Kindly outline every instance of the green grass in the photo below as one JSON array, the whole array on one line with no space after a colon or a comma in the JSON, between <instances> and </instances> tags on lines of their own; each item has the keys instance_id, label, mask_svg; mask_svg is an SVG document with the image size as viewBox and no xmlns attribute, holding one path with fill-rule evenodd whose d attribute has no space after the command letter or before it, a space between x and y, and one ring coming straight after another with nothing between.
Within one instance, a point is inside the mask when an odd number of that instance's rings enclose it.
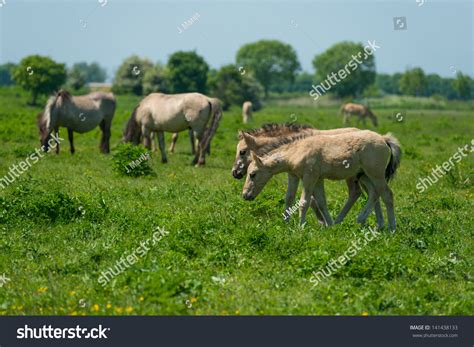
<instances>
[{"instance_id":1,"label":"green grass","mask_svg":"<svg viewBox=\"0 0 474 347\"><path fill-rule=\"evenodd\" d=\"M398 226L396 234L384 233L365 247L341 269L313 289L309 281L312 271L319 271L331 259L340 256L364 231L356 222L356 216L365 201L360 199L341 225L325 228L319 227L312 213L304 230L299 227L295 215L288 225L282 219L286 181L285 174L273 178L254 202L241 199L242 182L231 177L237 131L241 126L240 110L236 108L226 112L212 144L212 154L203 168L192 167L189 141L185 132L181 134L175 154L168 156L169 164L161 164L159 154L152 154L151 165L156 175L134 178L118 176L114 171L112 156L98 153L100 130L75 136L76 154L71 157L66 139L59 155L48 154L6 189L0 190L0 277L3 273L10 280L0 287L0 314L18 315L75 314L161 314L183 315L224 314L381 315L464 315L473 313L472 265L473 261L473 155L463 159L452 173L420 195L415 187L418 178L429 174L431 168L449 159L460 146L470 143L474 133L473 111L405 110L404 123L392 119L397 109L375 109L380 121L379 133L392 132L402 143L404 154L397 178L392 182ZM0 102L0 177L39 146L34 117L40 108L27 107L24 94L3 90ZM342 126L336 107L328 108L269 104L254 115L256 127L265 122L288 122L294 113L298 122L325 129ZM104 288L97 282L101 273L152 236L158 226L170 232L135 264L119 275ZM117 147L125 123L139 98L121 95L113 125L111 147ZM342 208L347 194L344 182L329 182L326 186L330 211L333 216ZM372 215L368 223L376 225Z\"/></svg>"}]
</instances>

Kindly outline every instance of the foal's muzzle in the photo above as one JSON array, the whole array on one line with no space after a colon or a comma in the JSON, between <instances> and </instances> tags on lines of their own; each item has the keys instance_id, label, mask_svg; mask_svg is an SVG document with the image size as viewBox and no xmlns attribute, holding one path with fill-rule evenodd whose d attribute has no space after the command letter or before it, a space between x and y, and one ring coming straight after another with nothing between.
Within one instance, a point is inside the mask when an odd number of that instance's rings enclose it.
<instances>
[{"instance_id":1,"label":"foal's muzzle","mask_svg":"<svg viewBox=\"0 0 474 347\"><path fill-rule=\"evenodd\" d=\"M255 199L255 197L250 194L246 192L247 193L243 193L242 196L244 200L250 201Z\"/></svg>"},{"instance_id":2,"label":"foal's muzzle","mask_svg":"<svg viewBox=\"0 0 474 347\"><path fill-rule=\"evenodd\" d=\"M235 179L239 179L243 178L243 173L238 171L239 170L234 170L236 169L232 170L232 174Z\"/></svg>"}]
</instances>

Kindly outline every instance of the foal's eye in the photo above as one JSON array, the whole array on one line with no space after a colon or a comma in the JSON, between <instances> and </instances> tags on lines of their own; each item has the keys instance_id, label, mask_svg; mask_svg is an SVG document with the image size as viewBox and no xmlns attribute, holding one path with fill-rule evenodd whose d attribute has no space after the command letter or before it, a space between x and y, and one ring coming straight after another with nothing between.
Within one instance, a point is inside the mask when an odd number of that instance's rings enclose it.
<instances>
[{"instance_id":1,"label":"foal's eye","mask_svg":"<svg viewBox=\"0 0 474 347\"><path fill-rule=\"evenodd\" d=\"M254 178L256 174L254 173L252 173L249 175L252 180Z\"/></svg>"},{"instance_id":2,"label":"foal's eye","mask_svg":"<svg viewBox=\"0 0 474 347\"><path fill-rule=\"evenodd\" d=\"M246 152L245 150L241 150L240 153L241 156L244 156Z\"/></svg>"}]
</instances>

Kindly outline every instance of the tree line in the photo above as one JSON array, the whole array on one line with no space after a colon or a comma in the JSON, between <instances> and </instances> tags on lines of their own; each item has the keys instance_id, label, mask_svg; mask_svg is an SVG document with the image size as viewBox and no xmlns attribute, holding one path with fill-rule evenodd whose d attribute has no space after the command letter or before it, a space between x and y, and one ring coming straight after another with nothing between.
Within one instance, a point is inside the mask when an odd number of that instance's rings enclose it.
<instances>
[{"instance_id":1,"label":"tree line","mask_svg":"<svg viewBox=\"0 0 474 347\"><path fill-rule=\"evenodd\" d=\"M302 71L296 52L290 45L276 40L261 40L256 42L243 45L237 52L234 63L223 66L219 69L212 69L202 56L193 51L179 51L172 54L166 64L154 63L148 59L134 55L124 60L116 72L113 80L112 91L118 94L128 94L142 95L154 92L174 93L191 92L209 93L223 101L225 109L234 104L239 105L249 99L258 110L262 99L268 97L270 93L309 92L313 85L319 84L329 76L343 69L351 58L364 50L364 46L360 43L346 41L335 44L324 52L315 56L312 63L315 70L314 74ZM422 96L434 96L450 99L471 99L474 93L474 80L460 71L452 78L444 78L436 74L427 74L419 67L409 69L402 73L388 74L376 74L375 55L368 55L361 61L357 60L358 65L351 73L332 87L330 92L341 98L368 96L382 96L386 94ZM18 65L8 63L0 66L0 86L17 84L31 93L31 102L35 104L39 95L47 95L63 86L78 91L90 82L104 82L107 77L105 69L96 63L76 63L68 69L65 64L58 63L47 57L33 55L24 58Z\"/></svg>"}]
</instances>

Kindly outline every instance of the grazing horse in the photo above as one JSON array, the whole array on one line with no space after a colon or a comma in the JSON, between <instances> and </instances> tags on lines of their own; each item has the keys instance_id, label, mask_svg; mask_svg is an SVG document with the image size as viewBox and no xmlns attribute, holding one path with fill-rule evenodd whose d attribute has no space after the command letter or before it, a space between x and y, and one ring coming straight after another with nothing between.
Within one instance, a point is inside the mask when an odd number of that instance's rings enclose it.
<instances>
[{"instance_id":1,"label":"grazing horse","mask_svg":"<svg viewBox=\"0 0 474 347\"><path fill-rule=\"evenodd\" d=\"M211 98L199 93L193 93L173 94L169 95L160 93L152 93L143 99L140 103L134 110L127 124L123 139L126 142L131 142L138 145L143 135L146 147L150 150L151 144L151 132L156 132L158 136L158 140L163 163L167 162L166 152L164 138L164 132L169 132L176 133L190 128L199 142L195 157L192 163L198 165L205 165L205 150L210 144L210 142L216 131L222 114L222 108L218 99Z\"/></svg>"},{"instance_id":2,"label":"grazing horse","mask_svg":"<svg viewBox=\"0 0 474 347\"><path fill-rule=\"evenodd\" d=\"M73 140L73 132L84 133L92 130L99 125L102 132L102 138L100 144L100 149L102 153L110 153L110 147L109 143L111 134L111 126L116 107L116 99L112 93L108 93L96 92L81 96L73 96L64 90L61 90L49 98L43 112L39 113L37 119L37 123L40 133L40 141L45 151L49 148L48 141L51 137L53 130L58 139L59 128L63 127L67 128L70 145L70 151L73 155L75 151ZM56 153L59 153L59 143L57 140Z\"/></svg>"},{"instance_id":3,"label":"grazing horse","mask_svg":"<svg viewBox=\"0 0 474 347\"><path fill-rule=\"evenodd\" d=\"M370 118L374 126L378 126L378 122L377 118L373 112L367 107L363 105L359 104L352 103L348 103L340 107L340 115L344 114L343 120L343 124L346 126L349 122L349 118L353 115L357 115L358 117L357 123L363 122L364 126L366 126L366 117Z\"/></svg>"},{"instance_id":4,"label":"grazing horse","mask_svg":"<svg viewBox=\"0 0 474 347\"><path fill-rule=\"evenodd\" d=\"M253 106L251 102L250 101L246 101L243 103L242 110L243 124L247 124L252 121Z\"/></svg>"},{"instance_id":5,"label":"grazing horse","mask_svg":"<svg viewBox=\"0 0 474 347\"><path fill-rule=\"evenodd\" d=\"M365 130L334 135L311 136L279 147L262 157L252 151L252 161L249 166L246 180L242 193L243 199L250 200L255 198L273 175L283 172L289 172L302 180L303 188L300 203L301 224L304 224L311 197L315 194L318 205L326 219L329 215L326 204L323 179L341 180L365 174L373 184L368 186L369 192L368 201L358 216L358 222L364 224L372 209L380 195L387 209L389 229L394 231L396 226L393 202L393 194L387 183L395 174L399 165L401 157L400 145L392 135L388 134L383 136L371 131ZM345 161L352 165L344 166Z\"/></svg>"},{"instance_id":6,"label":"grazing horse","mask_svg":"<svg viewBox=\"0 0 474 347\"><path fill-rule=\"evenodd\" d=\"M249 147L247 143L251 143L251 149L257 154L262 156L278 147L309 136L328 135L332 135L356 131L360 130L356 128L346 128L327 130L318 130L306 125L283 124L265 124L262 128L240 132L234 164L232 170L233 178L240 179L245 175L252 160ZM353 177L346 180L349 196L345 205L337 217L335 223L337 224L341 222L362 193L359 182L368 194L368 189L366 186L372 183L363 175L360 177ZM285 198L285 211L292 206L294 202L299 182L299 178L288 172L288 186ZM320 222L326 225L333 225L332 219L326 220L320 213L317 207L317 203L312 198L311 206ZM375 211L378 227L382 229L384 222L383 215L379 200L375 202Z\"/></svg>"}]
</instances>

